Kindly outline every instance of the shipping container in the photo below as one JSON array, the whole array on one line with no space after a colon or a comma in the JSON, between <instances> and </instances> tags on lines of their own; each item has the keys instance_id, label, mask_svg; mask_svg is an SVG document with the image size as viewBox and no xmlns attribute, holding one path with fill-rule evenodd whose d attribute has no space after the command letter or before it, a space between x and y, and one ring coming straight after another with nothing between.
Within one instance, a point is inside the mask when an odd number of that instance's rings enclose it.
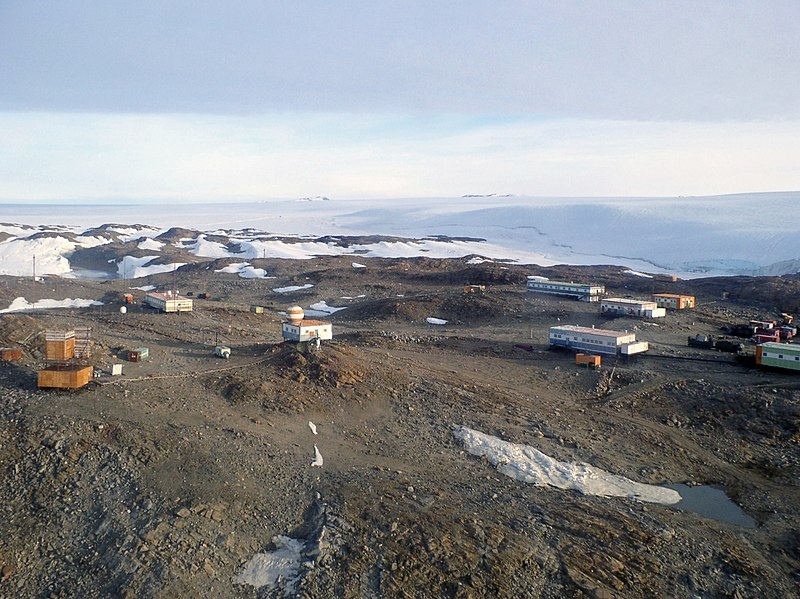
<instances>
[{"instance_id":1,"label":"shipping container","mask_svg":"<svg viewBox=\"0 0 800 599\"><path fill-rule=\"evenodd\" d=\"M593 355L578 353L576 356L576 365L598 368L601 366L601 356L597 355Z\"/></svg>"},{"instance_id":2,"label":"shipping container","mask_svg":"<svg viewBox=\"0 0 800 599\"><path fill-rule=\"evenodd\" d=\"M777 343L781 341L779 331L776 329L758 329L754 335L754 339L757 344L760 344L769 342L773 342Z\"/></svg>"}]
</instances>

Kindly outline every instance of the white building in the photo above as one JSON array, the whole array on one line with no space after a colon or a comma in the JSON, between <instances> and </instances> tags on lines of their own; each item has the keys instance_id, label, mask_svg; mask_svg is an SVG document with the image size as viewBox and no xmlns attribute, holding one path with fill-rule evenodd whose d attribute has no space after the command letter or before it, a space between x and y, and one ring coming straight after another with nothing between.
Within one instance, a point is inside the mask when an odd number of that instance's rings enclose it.
<instances>
[{"instance_id":1,"label":"white building","mask_svg":"<svg viewBox=\"0 0 800 599\"><path fill-rule=\"evenodd\" d=\"M144 303L156 309L166 312L191 312L193 308L193 300L179 295L171 291L161 293L157 292L151 292L146 294Z\"/></svg>"},{"instance_id":2,"label":"white building","mask_svg":"<svg viewBox=\"0 0 800 599\"><path fill-rule=\"evenodd\" d=\"M588 352L593 354L630 355L645 352L650 348L647 341L637 341L634 333L623 332L572 325L562 325L549 328L549 344L554 347L563 347Z\"/></svg>"},{"instance_id":3,"label":"white building","mask_svg":"<svg viewBox=\"0 0 800 599\"><path fill-rule=\"evenodd\" d=\"M329 322L307 319L294 322L290 321L286 321L282 323L282 335L283 339L296 342L303 342L317 339L322 340L328 340L332 339L332 324Z\"/></svg>"},{"instance_id":4,"label":"white building","mask_svg":"<svg viewBox=\"0 0 800 599\"><path fill-rule=\"evenodd\" d=\"M594 302L599 301L600 296L605 293L605 289L603 285L582 284L567 282L546 280L539 277L529 277L527 281L527 290L533 292L562 296L582 300L580 301Z\"/></svg>"},{"instance_id":5,"label":"white building","mask_svg":"<svg viewBox=\"0 0 800 599\"><path fill-rule=\"evenodd\" d=\"M606 298L601 301L601 314L608 316L625 316L651 318L658 318L666 316L666 309L658 306L656 302L639 300L624 298Z\"/></svg>"}]
</instances>

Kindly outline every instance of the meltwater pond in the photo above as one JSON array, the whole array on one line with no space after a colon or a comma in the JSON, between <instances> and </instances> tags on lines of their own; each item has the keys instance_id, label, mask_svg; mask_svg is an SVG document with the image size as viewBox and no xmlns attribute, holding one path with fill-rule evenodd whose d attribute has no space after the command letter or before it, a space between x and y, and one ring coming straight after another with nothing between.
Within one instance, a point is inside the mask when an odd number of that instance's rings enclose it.
<instances>
[{"instance_id":1,"label":"meltwater pond","mask_svg":"<svg viewBox=\"0 0 800 599\"><path fill-rule=\"evenodd\" d=\"M755 520L747 514L726 495L724 491L713 487L704 485L690 486L683 484L666 484L665 487L675 490L681 495L681 501L668 507L691 511L712 519L733 524L747 528L754 528L758 525Z\"/></svg>"}]
</instances>

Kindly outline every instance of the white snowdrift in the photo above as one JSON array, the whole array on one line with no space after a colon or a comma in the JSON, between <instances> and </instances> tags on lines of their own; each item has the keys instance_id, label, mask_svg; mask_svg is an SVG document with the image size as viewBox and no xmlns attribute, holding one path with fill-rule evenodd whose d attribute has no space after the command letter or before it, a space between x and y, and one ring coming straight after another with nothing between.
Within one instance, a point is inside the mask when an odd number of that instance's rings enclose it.
<instances>
[{"instance_id":1,"label":"white snowdrift","mask_svg":"<svg viewBox=\"0 0 800 599\"><path fill-rule=\"evenodd\" d=\"M315 459L311 462L311 466L316 467L322 467L324 464L323 456L322 455L316 444L314 446Z\"/></svg>"},{"instance_id":2,"label":"white snowdrift","mask_svg":"<svg viewBox=\"0 0 800 599\"><path fill-rule=\"evenodd\" d=\"M77 298L76 299L68 298L63 300L45 299L39 300L33 303L28 302L24 297L17 297L7 309L0 310L0 313L7 313L37 309L76 308L96 306L103 305L103 302Z\"/></svg>"},{"instance_id":3,"label":"white snowdrift","mask_svg":"<svg viewBox=\"0 0 800 599\"><path fill-rule=\"evenodd\" d=\"M318 317L325 316L332 314L338 311L347 308L345 307L334 307L330 306L324 301L313 303L305 313L306 316Z\"/></svg>"},{"instance_id":4,"label":"white snowdrift","mask_svg":"<svg viewBox=\"0 0 800 599\"><path fill-rule=\"evenodd\" d=\"M151 275L174 271L186 263L176 263L152 265L147 265L159 257L159 255L141 257L125 256L117 263L118 275L119 277L128 279L145 277Z\"/></svg>"},{"instance_id":5,"label":"white snowdrift","mask_svg":"<svg viewBox=\"0 0 800 599\"><path fill-rule=\"evenodd\" d=\"M463 443L466 450L473 455L486 457L499 472L514 479L540 486L551 486L563 489L572 489L588 495L612 497L625 497L641 501L671 505L679 502L682 498L677 491L663 487L639 483L625 477L613 474L584 463L560 462L528 445L512 443L465 427L455 427L454 436Z\"/></svg>"},{"instance_id":6,"label":"white snowdrift","mask_svg":"<svg viewBox=\"0 0 800 599\"><path fill-rule=\"evenodd\" d=\"M221 269L214 270L217 272L235 274L242 278L249 279L262 278L260 279L273 278L267 276L265 269L252 267L248 262L241 262L239 263L233 263Z\"/></svg>"},{"instance_id":7,"label":"white snowdrift","mask_svg":"<svg viewBox=\"0 0 800 599\"><path fill-rule=\"evenodd\" d=\"M299 573L304 545L303 541L280 535L272 538L273 543L276 547L275 551L255 554L247 564L239 575L233 577L233 583L250 585L257 589L267 586L273 588L282 582L286 595L292 594L299 579Z\"/></svg>"},{"instance_id":8,"label":"white snowdrift","mask_svg":"<svg viewBox=\"0 0 800 599\"><path fill-rule=\"evenodd\" d=\"M427 319L426 317L426 322L433 325L443 325L447 324L448 321L443 319L432 317L428 317Z\"/></svg>"},{"instance_id":9,"label":"white snowdrift","mask_svg":"<svg viewBox=\"0 0 800 599\"><path fill-rule=\"evenodd\" d=\"M307 284L300 286L290 286L275 288L272 289L273 292L280 293L289 293L307 289L314 287L314 284Z\"/></svg>"},{"instance_id":10,"label":"white snowdrift","mask_svg":"<svg viewBox=\"0 0 800 599\"><path fill-rule=\"evenodd\" d=\"M138 249L149 251L157 251L161 249L165 244L151 238L146 238L137 245Z\"/></svg>"},{"instance_id":11,"label":"white snowdrift","mask_svg":"<svg viewBox=\"0 0 800 599\"><path fill-rule=\"evenodd\" d=\"M644 278L653 278L653 276L648 274L632 270L625 270L622 274L627 274L633 276Z\"/></svg>"},{"instance_id":12,"label":"white snowdrift","mask_svg":"<svg viewBox=\"0 0 800 599\"><path fill-rule=\"evenodd\" d=\"M229 251L223 243L208 241L205 235L201 235L195 240L189 240L184 243L184 248L189 250L195 255L199 257L211 258L246 257L241 254L235 254Z\"/></svg>"}]
</instances>

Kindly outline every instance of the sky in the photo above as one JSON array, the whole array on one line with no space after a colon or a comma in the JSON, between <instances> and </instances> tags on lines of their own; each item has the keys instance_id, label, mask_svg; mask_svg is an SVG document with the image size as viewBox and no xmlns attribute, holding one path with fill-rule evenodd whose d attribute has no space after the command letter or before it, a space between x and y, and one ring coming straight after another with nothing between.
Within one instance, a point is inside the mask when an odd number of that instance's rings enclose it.
<instances>
[{"instance_id":1,"label":"sky","mask_svg":"<svg viewBox=\"0 0 800 599\"><path fill-rule=\"evenodd\" d=\"M547 196L699 195L800 189L800 60L800 4L796 0L628 2L467 1L297 2L229 1L1 0L0 17L0 202L70 200L153 201L218 201L325 196L339 198L445 197L489 193Z\"/></svg>"}]
</instances>

